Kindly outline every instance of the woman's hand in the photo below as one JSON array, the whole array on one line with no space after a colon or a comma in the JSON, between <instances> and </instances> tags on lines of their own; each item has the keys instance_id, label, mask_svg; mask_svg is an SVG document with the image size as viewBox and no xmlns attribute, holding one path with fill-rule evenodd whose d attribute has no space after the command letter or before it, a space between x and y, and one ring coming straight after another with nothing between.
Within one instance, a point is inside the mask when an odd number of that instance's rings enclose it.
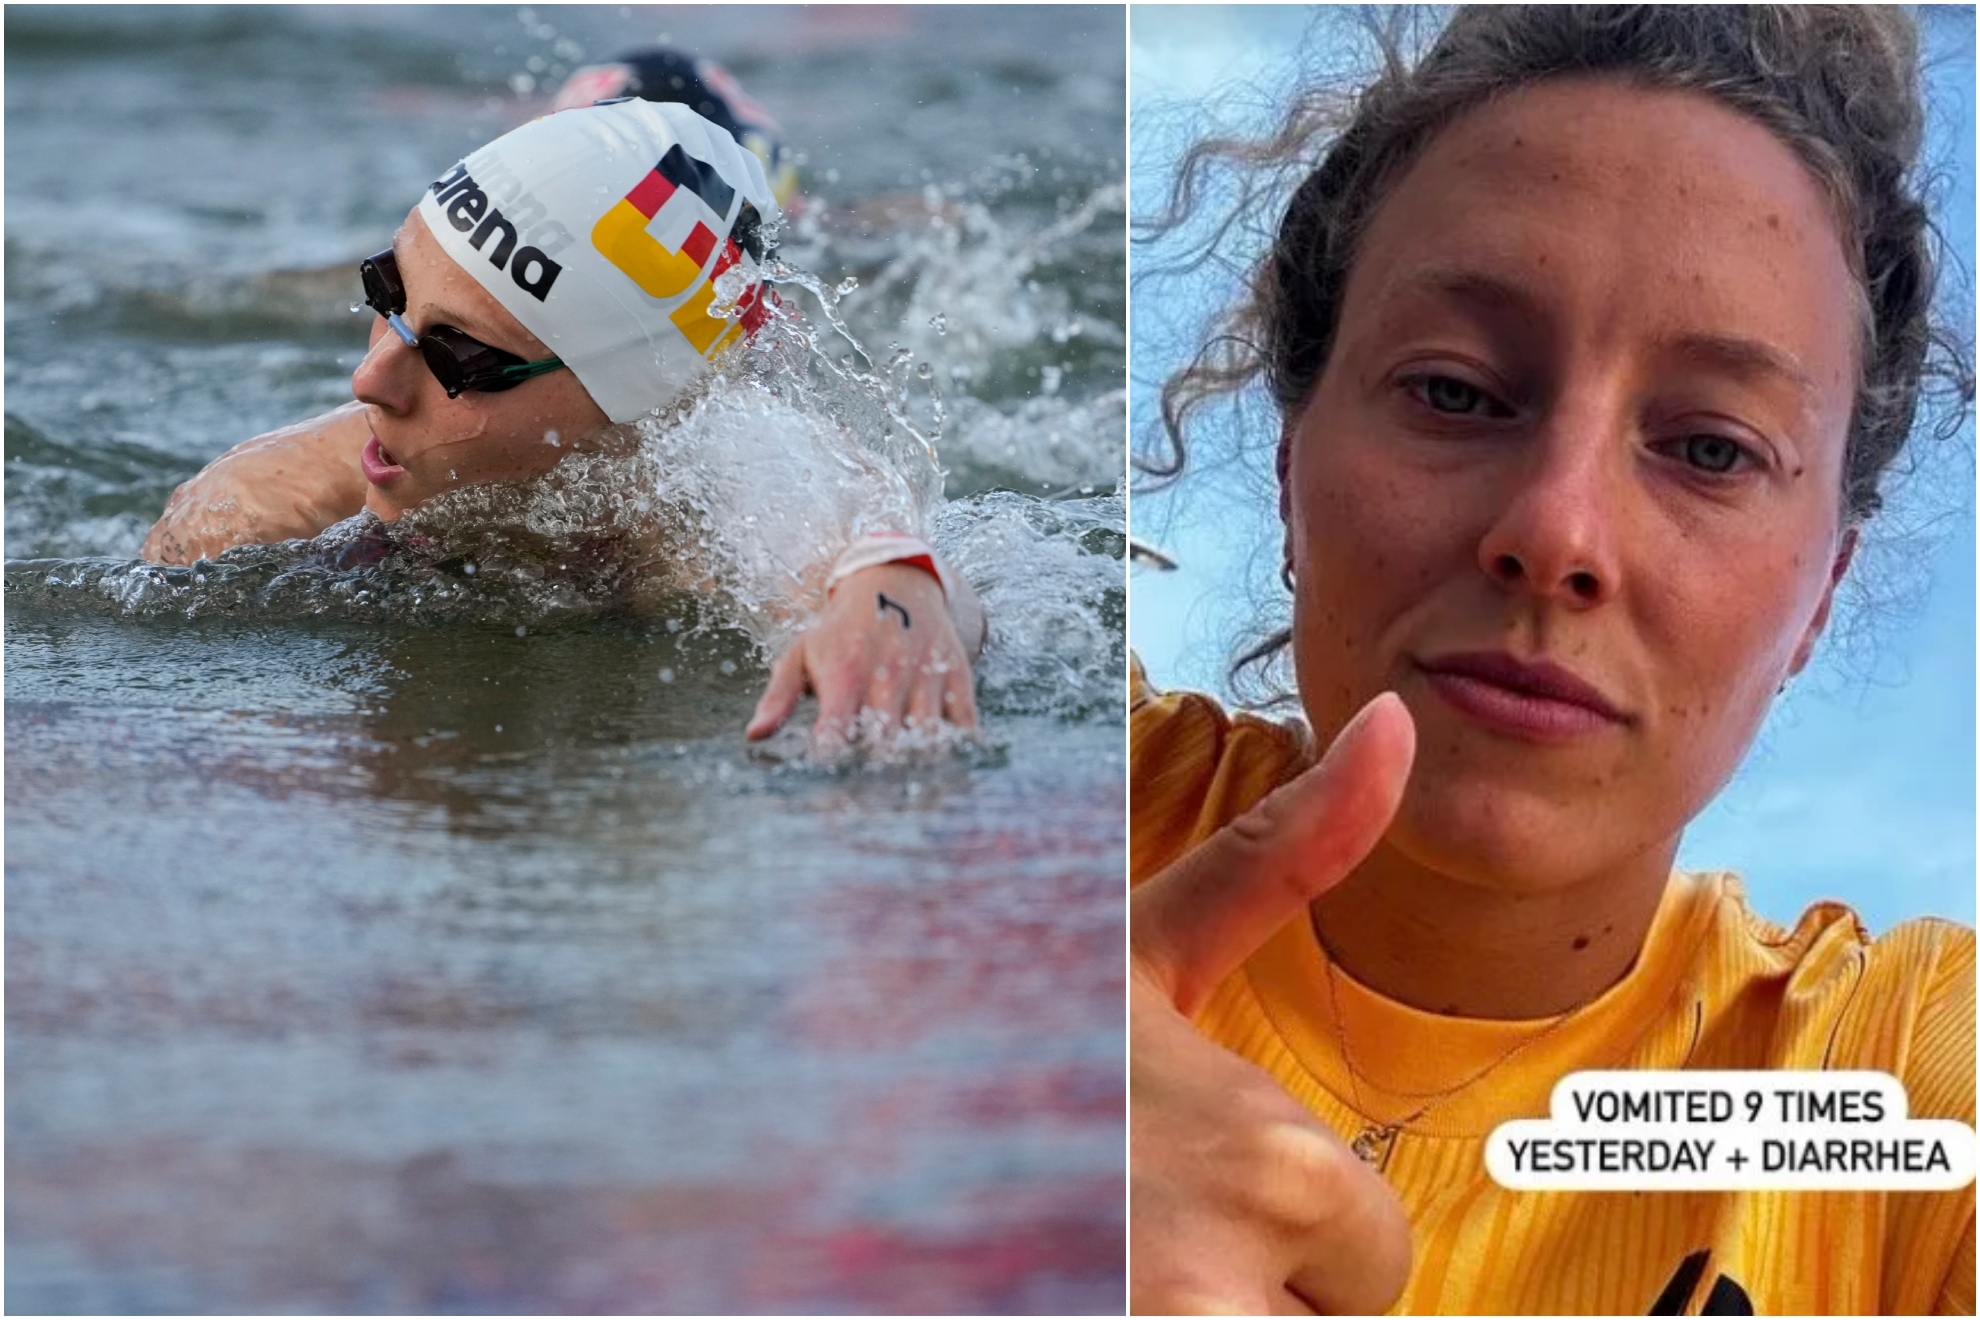
<instances>
[{"instance_id":1,"label":"woman's hand","mask_svg":"<svg viewBox=\"0 0 1980 1320\"><path fill-rule=\"evenodd\" d=\"M1365 707L1320 762L1137 889L1131 897L1131 1310L1138 1314L1381 1314L1407 1283L1411 1246L1406 1213L1385 1181L1260 1069L1207 1040L1188 1021L1220 983L1323 891L1342 880L1378 842L1400 803L1414 751L1414 726L1399 698L1386 694Z\"/></svg>"},{"instance_id":2,"label":"woman's hand","mask_svg":"<svg viewBox=\"0 0 1980 1320\"><path fill-rule=\"evenodd\" d=\"M889 733L907 725L926 730L940 721L970 729L977 723L969 656L952 620L939 582L926 571L906 564L892 563L859 570L840 581L823 613L774 664L765 692L745 732L752 741L769 736L791 715L806 690L818 695L819 711L813 738L823 744L842 743L854 735L858 716L866 709L877 713Z\"/></svg>"},{"instance_id":3,"label":"woman's hand","mask_svg":"<svg viewBox=\"0 0 1980 1320\"><path fill-rule=\"evenodd\" d=\"M176 489L139 550L144 560L186 565L241 544L261 544L311 537L363 507L367 486L358 458L371 434L363 403L352 402L320 417L248 440L224 453Z\"/></svg>"}]
</instances>

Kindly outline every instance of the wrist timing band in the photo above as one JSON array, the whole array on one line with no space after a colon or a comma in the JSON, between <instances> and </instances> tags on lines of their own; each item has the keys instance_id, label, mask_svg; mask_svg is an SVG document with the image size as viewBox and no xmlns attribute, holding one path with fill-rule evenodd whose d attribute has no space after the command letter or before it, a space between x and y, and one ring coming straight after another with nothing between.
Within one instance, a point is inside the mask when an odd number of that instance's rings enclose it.
<instances>
[{"instance_id":1,"label":"wrist timing band","mask_svg":"<svg viewBox=\"0 0 1980 1320\"><path fill-rule=\"evenodd\" d=\"M861 570L885 564L899 563L918 568L934 577L940 586L946 599L952 596L948 571L935 552L926 542L906 533L869 533L858 538L836 560L827 581L828 597L842 580Z\"/></svg>"}]
</instances>

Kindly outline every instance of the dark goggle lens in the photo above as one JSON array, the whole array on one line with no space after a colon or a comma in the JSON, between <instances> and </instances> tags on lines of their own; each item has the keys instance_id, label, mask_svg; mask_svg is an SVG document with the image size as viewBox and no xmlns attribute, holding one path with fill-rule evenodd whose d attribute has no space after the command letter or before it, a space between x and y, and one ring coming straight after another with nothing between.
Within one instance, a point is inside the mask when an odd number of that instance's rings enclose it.
<instances>
[{"instance_id":1,"label":"dark goggle lens","mask_svg":"<svg viewBox=\"0 0 1980 1320\"><path fill-rule=\"evenodd\" d=\"M531 362L483 343L450 326L434 326L421 335L420 349L429 368L451 398L467 390L490 393L511 389L533 377L563 367L561 360L554 357L537 362Z\"/></svg>"},{"instance_id":2,"label":"dark goggle lens","mask_svg":"<svg viewBox=\"0 0 1980 1320\"><path fill-rule=\"evenodd\" d=\"M521 359L492 348L448 326L435 326L421 334L420 350L429 368L451 398L468 389L492 392L511 388L518 382L491 375L504 366L521 363Z\"/></svg>"},{"instance_id":3,"label":"dark goggle lens","mask_svg":"<svg viewBox=\"0 0 1980 1320\"><path fill-rule=\"evenodd\" d=\"M360 273L367 304L381 316L402 315L405 309L405 294L393 251L389 248L361 262Z\"/></svg>"},{"instance_id":4,"label":"dark goggle lens","mask_svg":"<svg viewBox=\"0 0 1980 1320\"><path fill-rule=\"evenodd\" d=\"M535 363L482 343L452 326L437 325L418 335L418 347L425 363L451 399L466 391L493 393L511 389L533 377L563 367L560 359L554 357ZM382 317L403 316L407 300L393 251L388 249L362 261L359 267L367 304Z\"/></svg>"}]
</instances>

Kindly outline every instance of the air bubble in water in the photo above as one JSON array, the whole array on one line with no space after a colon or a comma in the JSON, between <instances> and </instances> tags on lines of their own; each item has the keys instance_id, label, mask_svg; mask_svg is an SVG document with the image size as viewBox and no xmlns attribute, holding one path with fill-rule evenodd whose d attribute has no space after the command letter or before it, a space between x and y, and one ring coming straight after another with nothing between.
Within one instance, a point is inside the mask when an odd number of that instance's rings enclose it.
<instances>
[{"instance_id":1,"label":"air bubble in water","mask_svg":"<svg viewBox=\"0 0 1980 1320\"><path fill-rule=\"evenodd\" d=\"M836 286L836 292L841 296L849 294L858 288L859 282L857 276L848 276Z\"/></svg>"},{"instance_id":2,"label":"air bubble in water","mask_svg":"<svg viewBox=\"0 0 1980 1320\"><path fill-rule=\"evenodd\" d=\"M931 379L935 373L932 364L924 362L917 367L916 372L917 377L924 380Z\"/></svg>"},{"instance_id":3,"label":"air bubble in water","mask_svg":"<svg viewBox=\"0 0 1980 1320\"><path fill-rule=\"evenodd\" d=\"M455 469L449 469L448 475L450 480L458 481L459 479Z\"/></svg>"},{"instance_id":4,"label":"air bubble in water","mask_svg":"<svg viewBox=\"0 0 1980 1320\"><path fill-rule=\"evenodd\" d=\"M673 682L675 677L674 672L671 668L661 668L658 673L659 680L664 684L669 684Z\"/></svg>"},{"instance_id":5,"label":"air bubble in water","mask_svg":"<svg viewBox=\"0 0 1980 1320\"><path fill-rule=\"evenodd\" d=\"M735 662L728 660L723 660L719 666L720 672L726 675L731 675L735 673L737 669Z\"/></svg>"},{"instance_id":6,"label":"air bubble in water","mask_svg":"<svg viewBox=\"0 0 1980 1320\"><path fill-rule=\"evenodd\" d=\"M560 431L552 429L545 432L544 438L547 443L554 447L560 447Z\"/></svg>"},{"instance_id":7,"label":"air bubble in water","mask_svg":"<svg viewBox=\"0 0 1980 1320\"><path fill-rule=\"evenodd\" d=\"M527 627L519 625L515 630L515 635L519 637L524 637L527 633Z\"/></svg>"},{"instance_id":8,"label":"air bubble in water","mask_svg":"<svg viewBox=\"0 0 1980 1320\"><path fill-rule=\"evenodd\" d=\"M930 318L928 324L940 335L946 335L946 319L945 314L938 312Z\"/></svg>"},{"instance_id":9,"label":"air bubble in water","mask_svg":"<svg viewBox=\"0 0 1980 1320\"><path fill-rule=\"evenodd\" d=\"M352 314L358 313L364 310L366 306L365 302L359 301L351 304L349 309Z\"/></svg>"},{"instance_id":10,"label":"air bubble in water","mask_svg":"<svg viewBox=\"0 0 1980 1320\"><path fill-rule=\"evenodd\" d=\"M680 619L676 618L670 618L665 621L665 626L668 632L673 633L679 632L682 625Z\"/></svg>"},{"instance_id":11,"label":"air bubble in water","mask_svg":"<svg viewBox=\"0 0 1980 1320\"><path fill-rule=\"evenodd\" d=\"M477 572L476 565L470 562L465 564L463 568L464 573L469 576L473 576Z\"/></svg>"}]
</instances>

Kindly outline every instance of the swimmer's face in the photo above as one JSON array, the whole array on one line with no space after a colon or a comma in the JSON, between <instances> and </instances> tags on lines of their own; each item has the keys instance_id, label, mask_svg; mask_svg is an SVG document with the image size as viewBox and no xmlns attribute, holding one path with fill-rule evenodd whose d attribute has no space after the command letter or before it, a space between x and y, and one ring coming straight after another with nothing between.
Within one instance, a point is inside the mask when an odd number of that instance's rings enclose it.
<instances>
[{"instance_id":1,"label":"swimmer's face","mask_svg":"<svg viewBox=\"0 0 1980 1320\"><path fill-rule=\"evenodd\" d=\"M1660 856L1734 770L1780 685L1808 660L1849 553L1838 497L1860 319L1834 216L1814 179L1768 130L1702 97L1563 79L1520 91L1466 116L1441 133L1377 209L1349 277L1333 353L1309 400L1288 424L1288 542L1295 582L1294 650L1302 701L1323 740L1384 688L1398 691L1417 720L1419 757L1388 846L1412 861L1499 891L1556 889Z\"/></svg>"},{"instance_id":2,"label":"swimmer's face","mask_svg":"<svg viewBox=\"0 0 1980 1320\"><path fill-rule=\"evenodd\" d=\"M353 377L353 394L365 404L377 447L366 455L367 508L389 520L444 491L475 483L526 478L549 470L582 437L608 420L569 369L553 371L497 393L467 391L450 400L415 348L408 348L381 318L374 318L370 350ZM554 355L441 249L415 210L394 237L394 250L406 293L405 321L416 333L442 323L531 362Z\"/></svg>"}]
</instances>

